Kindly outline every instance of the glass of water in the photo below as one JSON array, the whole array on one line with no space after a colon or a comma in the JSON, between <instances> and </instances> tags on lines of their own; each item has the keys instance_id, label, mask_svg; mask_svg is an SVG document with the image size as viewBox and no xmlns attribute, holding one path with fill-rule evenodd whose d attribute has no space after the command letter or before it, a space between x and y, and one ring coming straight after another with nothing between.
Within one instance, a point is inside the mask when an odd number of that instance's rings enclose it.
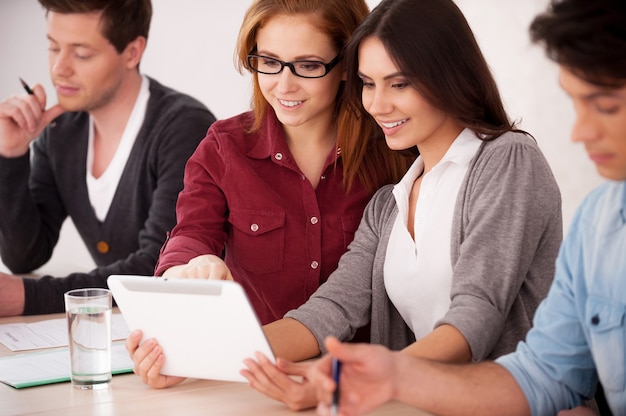
<instances>
[{"instance_id":1,"label":"glass of water","mask_svg":"<svg viewBox=\"0 0 626 416\"><path fill-rule=\"evenodd\" d=\"M100 389L108 387L111 380L111 331L112 295L109 290L97 288L74 289L64 294L68 327L69 345L71 368L71 380L74 387L81 389Z\"/></svg>"}]
</instances>

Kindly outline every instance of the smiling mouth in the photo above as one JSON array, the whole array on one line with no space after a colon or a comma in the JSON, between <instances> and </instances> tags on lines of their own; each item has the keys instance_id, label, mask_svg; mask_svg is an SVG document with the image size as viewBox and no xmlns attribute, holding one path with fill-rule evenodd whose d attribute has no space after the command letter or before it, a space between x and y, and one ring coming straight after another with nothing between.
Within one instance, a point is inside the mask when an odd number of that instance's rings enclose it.
<instances>
[{"instance_id":1,"label":"smiling mouth","mask_svg":"<svg viewBox=\"0 0 626 416\"><path fill-rule=\"evenodd\" d=\"M405 119L401 120L393 122L380 122L380 125L385 128L390 129L396 127L405 123L409 119Z\"/></svg>"},{"instance_id":2,"label":"smiling mouth","mask_svg":"<svg viewBox=\"0 0 626 416\"><path fill-rule=\"evenodd\" d=\"M294 101L282 100L280 99L278 100L281 105L288 107L294 107L299 105L305 101L302 100L298 101Z\"/></svg>"}]
</instances>

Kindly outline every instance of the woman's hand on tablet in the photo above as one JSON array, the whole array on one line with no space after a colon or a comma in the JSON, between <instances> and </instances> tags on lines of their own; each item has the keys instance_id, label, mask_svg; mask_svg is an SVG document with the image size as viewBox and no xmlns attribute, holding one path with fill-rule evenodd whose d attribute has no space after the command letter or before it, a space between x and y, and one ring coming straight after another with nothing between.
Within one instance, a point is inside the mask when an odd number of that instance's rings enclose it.
<instances>
[{"instance_id":1,"label":"woman's hand on tablet","mask_svg":"<svg viewBox=\"0 0 626 416\"><path fill-rule=\"evenodd\" d=\"M144 383L154 388L165 388L182 382L186 378L180 377L168 376L160 374L160 371L165 359L161 349L155 339L149 339L140 344L142 333L139 329L130 333L126 341L126 348L134 364L133 370L135 374L139 375Z\"/></svg>"},{"instance_id":2,"label":"woman's hand on tablet","mask_svg":"<svg viewBox=\"0 0 626 416\"><path fill-rule=\"evenodd\" d=\"M198 256L189 261L189 263L172 267L168 269L163 273L163 277L172 277L198 279L229 280L234 280L229 269L221 258L215 255L211 255L207 254Z\"/></svg>"}]
</instances>

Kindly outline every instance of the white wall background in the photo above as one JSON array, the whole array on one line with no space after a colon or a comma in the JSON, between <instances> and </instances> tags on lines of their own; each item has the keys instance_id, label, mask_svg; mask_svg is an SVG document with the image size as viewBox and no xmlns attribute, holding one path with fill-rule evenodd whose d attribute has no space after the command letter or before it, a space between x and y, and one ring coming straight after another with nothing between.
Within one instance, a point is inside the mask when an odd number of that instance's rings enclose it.
<instances>
[{"instance_id":1,"label":"white wall background","mask_svg":"<svg viewBox=\"0 0 626 416\"><path fill-rule=\"evenodd\" d=\"M520 121L520 127L534 134L552 167L562 192L564 224L567 229L575 209L587 192L601 182L581 146L572 144L568 138L573 119L573 110L567 98L558 86L556 67L544 57L542 48L530 44L527 28L534 15L545 8L548 0L457 0L457 4L465 14L493 71L511 117ZM250 77L240 75L235 68L233 58L237 33L249 0L233 0L226 2L214 0L153 0L154 15L146 53L142 62L142 71L165 84L194 96L207 105L219 119L247 110L250 98ZM23 77L29 84L42 83L54 101L53 89L48 76L45 14L36 0L0 0L0 99L23 92L17 77ZM63 274L75 271L88 271L94 266L70 221L64 225L60 242L51 261L43 269L48 272ZM380 0L368 0L369 7L374 7ZM1 263L0 270L7 271Z\"/></svg>"}]
</instances>

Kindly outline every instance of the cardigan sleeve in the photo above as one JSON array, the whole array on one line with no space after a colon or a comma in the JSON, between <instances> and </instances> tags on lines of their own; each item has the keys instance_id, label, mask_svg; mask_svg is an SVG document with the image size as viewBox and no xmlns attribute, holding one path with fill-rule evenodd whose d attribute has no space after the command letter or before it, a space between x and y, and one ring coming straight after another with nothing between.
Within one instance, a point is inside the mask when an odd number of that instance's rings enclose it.
<instances>
[{"instance_id":1,"label":"cardigan sleeve","mask_svg":"<svg viewBox=\"0 0 626 416\"><path fill-rule=\"evenodd\" d=\"M558 187L546 160L533 140L523 135L512 135L485 143L470 166L471 170L459 195L453 228L452 247L453 272L450 309L437 325L450 324L463 334L470 346L474 360L481 360L490 356L497 345L506 340L505 350L512 350L516 342L522 339L531 324L535 309L548 290L554 275L554 262L562 237L561 201Z\"/></svg>"},{"instance_id":2,"label":"cardigan sleeve","mask_svg":"<svg viewBox=\"0 0 626 416\"><path fill-rule=\"evenodd\" d=\"M0 158L0 253L4 264L14 273L28 273L46 263L50 258L59 237L60 230L67 213L57 190L51 168L45 155L41 148L41 141L46 139L42 135L32 146L32 163L36 165L31 171L31 150L26 155L16 158Z\"/></svg>"}]
</instances>

